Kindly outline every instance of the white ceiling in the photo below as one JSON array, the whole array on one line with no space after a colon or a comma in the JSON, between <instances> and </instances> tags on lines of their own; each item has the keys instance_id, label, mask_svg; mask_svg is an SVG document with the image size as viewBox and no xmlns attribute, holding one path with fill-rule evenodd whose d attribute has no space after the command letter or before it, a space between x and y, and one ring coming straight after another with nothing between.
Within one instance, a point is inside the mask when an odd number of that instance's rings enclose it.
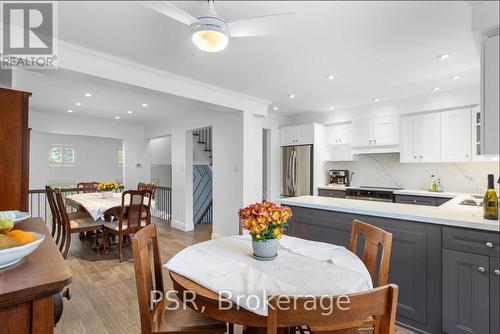
<instances>
[{"instance_id":1,"label":"white ceiling","mask_svg":"<svg viewBox=\"0 0 500 334\"><path fill-rule=\"evenodd\" d=\"M308 111L328 111L330 105L338 109L371 103L372 97L380 97L382 101L429 93L432 86L445 90L479 84L479 57L475 48L470 25L470 5L461 1L364 1L359 2L297 1L215 1L216 8L220 16L229 21L283 12L296 12L295 16L282 27L283 33L274 36L237 38L231 40L228 49L214 55L197 51L191 42L189 27L158 13L138 2L71 2L59 3L59 35L60 39L239 92L273 101L280 108L278 112L287 115ZM207 4L203 1L173 1L175 5L195 16L202 14ZM450 57L444 61L436 61L436 54L449 53ZM331 73L335 75L335 80L325 80L324 76ZM454 74L462 74L462 80L450 80ZM290 93L297 94L294 100L287 98Z\"/></svg>"},{"instance_id":2,"label":"white ceiling","mask_svg":"<svg viewBox=\"0 0 500 334\"><path fill-rule=\"evenodd\" d=\"M58 70L24 71L15 71L13 77L13 87L18 89L34 93L30 100L30 110L39 112L69 115L67 111L69 109L73 111L71 115L94 117L120 122L125 122L139 124L145 126L152 126L161 122L166 122L175 117L179 117L181 112L187 112L200 109L224 112L232 110L220 106L216 106L206 103L116 82L75 72L60 69ZM91 93L92 97L86 97L84 93ZM148 107L142 107L143 103L147 103ZM78 101L82 106L74 105ZM132 110L132 115L126 112ZM117 115L120 119L116 120Z\"/></svg>"}]
</instances>

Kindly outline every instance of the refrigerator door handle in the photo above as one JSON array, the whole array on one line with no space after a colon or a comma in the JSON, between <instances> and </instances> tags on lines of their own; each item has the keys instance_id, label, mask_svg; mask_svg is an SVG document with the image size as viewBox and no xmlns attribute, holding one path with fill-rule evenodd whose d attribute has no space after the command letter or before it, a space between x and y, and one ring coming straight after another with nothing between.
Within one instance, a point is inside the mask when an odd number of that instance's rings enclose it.
<instances>
[{"instance_id":1,"label":"refrigerator door handle","mask_svg":"<svg viewBox=\"0 0 500 334\"><path fill-rule=\"evenodd\" d=\"M297 183L298 181L297 176L298 178L297 172L298 174L297 167L298 169L297 162L297 153L295 149L292 153L291 165L291 169L292 171L291 176L292 190L293 196L296 196L297 192Z\"/></svg>"},{"instance_id":2,"label":"refrigerator door handle","mask_svg":"<svg viewBox=\"0 0 500 334\"><path fill-rule=\"evenodd\" d=\"M292 152L290 152L290 154L286 157L288 158L286 162L286 168L285 187L286 195L290 195L291 191L291 164Z\"/></svg>"}]
</instances>

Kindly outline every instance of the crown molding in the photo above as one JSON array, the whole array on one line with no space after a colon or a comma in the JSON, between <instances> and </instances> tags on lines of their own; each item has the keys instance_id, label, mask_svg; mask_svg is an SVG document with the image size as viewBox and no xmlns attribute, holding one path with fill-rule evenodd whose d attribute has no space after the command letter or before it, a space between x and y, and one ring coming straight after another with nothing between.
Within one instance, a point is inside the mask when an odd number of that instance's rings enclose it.
<instances>
[{"instance_id":1,"label":"crown molding","mask_svg":"<svg viewBox=\"0 0 500 334\"><path fill-rule=\"evenodd\" d=\"M128 60L64 41L58 40L58 57L59 68L71 70L149 89L221 106L253 113L259 115L267 115L268 106L271 102L266 100L212 85L153 67Z\"/></svg>"}]
</instances>

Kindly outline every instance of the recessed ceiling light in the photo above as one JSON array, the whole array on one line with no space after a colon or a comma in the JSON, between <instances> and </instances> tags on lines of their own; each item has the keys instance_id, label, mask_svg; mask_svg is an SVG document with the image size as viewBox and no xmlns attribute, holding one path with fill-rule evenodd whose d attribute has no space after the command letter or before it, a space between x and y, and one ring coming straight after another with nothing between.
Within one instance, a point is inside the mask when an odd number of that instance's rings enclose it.
<instances>
[{"instance_id":1,"label":"recessed ceiling light","mask_svg":"<svg viewBox=\"0 0 500 334\"><path fill-rule=\"evenodd\" d=\"M335 107L331 106L330 105L329 110L334 110L334 108Z\"/></svg>"},{"instance_id":2,"label":"recessed ceiling light","mask_svg":"<svg viewBox=\"0 0 500 334\"><path fill-rule=\"evenodd\" d=\"M447 54L439 54L439 55L435 57L439 60L444 60L448 58L450 56Z\"/></svg>"},{"instance_id":3,"label":"recessed ceiling light","mask_svg":"<svg viewBox=\"0 0 500 334\"><path fill-rule=\"evenodd\" d=\"M279 107L275 106L276 107L273 107L274 112L275 111L279 110Z\"/></svg>"},{"instance_id":4,"label":"recessed ceiling light","mask_svg":"<svg viewBox=\"0 0 500 334\"><path fill-rule=\"evenodd\" d=\"M133 114L133 111L129 110L127 110L127 114Z\"/></svg>"},{"instance_id":5,"label":"recessed ceiling light","mask_svg":"<svg viewBox=\"0 0 500 334\"><path fill-rule=\"evenodd\" d=\"M76 106L80 106L83 105L79 102L76 102L75 104Z\"/></svg>"},{"instance_id":6,"label":"recessed ceiling light","mask_svg":"<svg viewBox=\"0 0 500 334\"><path fill-rule=\"evenodd\" d=\"M69 113L73 113L73 110L69 109L66 111Z\"/></svg>"},{"instance_id":7,"label":"recessed ceiling light","mask_svg":"<svg viewBox=\"0 0 500 334\"><path fill-rule=\"evenodd\" d=\"M144 107L148 107L148 104L146 103L142 103L143 108Z\"/></svg>"},{"instance_id":8,"label":"recessed ceiling light","mask_svg":"<svg viewBox=\"0 0 500 334\"><path fill-rule=\"evenodd\" d=\"M376 97L371 100L374 102L379 102L380 100L380 98Z\"/></svg>"},{"instance_id":9,"label":"recessed ceiling light","mask_svg":"<svg viewBox=\"0 0 500 334\"><path fill-rule=\"evenodd\" d=\"M435 87L431 89L434 91L438 91L441 89L439 87Z\"/></svg>"},{"instance_id":10,"label":"recessed ceiling light","mask_svg":"<svg viewBox=\"0 0 500 334\"><path fill-rule=\"evenodd\" d=\"M289 98L293 99L297 96L295 94L289 94Z\"/></svg>"},{"instance_id":11,"label":"recessed ceiling light","mask_svg":"<svg viewBox=\"0 0 500 334\"><path fill-rule=\"evenodd\" d=\"M85 93L84 95L87 97L91 97L93 95L90 93Z\"/></svg>"},{"instance_id":12,"label":"recessed ceiling light","mask_svg":"<svg viewBox=\"0 0 500 334\"><path fill-rule=\"evenodd\" d=\"M117 120L119 120L121 118L118 116L113 117Z\"/></svg>"},{"instance_id":13,"label":"recessed ceiling light","mask_svg":"<svg viewBox=\"0 0 500 334\"><path fill-rule=\"evenodd\" d=\"M333 80L335 78L333 74L329 74L325 76L325 79L329 80Z\"/></svg>"},{"instance_id":14,"label":"recessed ceiling light","mask_svg":"<svg viewBox=\"0 0 500 334\"><path fill-rule=\"evenodd\" d=\"M452 77L451 78L451 79L456 80L458 80L462 78L462 76L460 75L456 75Z\"/></svg>"}]
</instances>

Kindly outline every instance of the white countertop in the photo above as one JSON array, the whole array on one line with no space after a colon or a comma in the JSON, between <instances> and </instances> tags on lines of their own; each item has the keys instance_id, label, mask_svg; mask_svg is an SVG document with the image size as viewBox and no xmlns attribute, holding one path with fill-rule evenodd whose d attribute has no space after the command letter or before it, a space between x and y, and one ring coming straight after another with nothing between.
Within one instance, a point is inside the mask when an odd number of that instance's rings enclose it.
<instances>
[{"instance_id":1,"label":"white countertop","mask_svg":"<svg viewBox=\"0 0 500 334\"><path fill-rule=\"evenodd\" d=\"M431 192L427 190L421 190L404 189L400 190L394 190L393 193L398 195L421 196L435 197L444 198L454 198L460 196L466 196L470 195L465 193L451 192ZM319 185L321 186L317 186L317 189L334 190L339 190L344 191L347 189L356 188L360 188L356 186L349 187L340 185L327 185L323 186Z\"/></svg>"},{"instance_id":2,"label":"white countertop","mask_svg":"<svg viewBox=\"0 0 500 334\"><path fill-rule=\"evenodd\" d=\"M358 214L363 215L376 216L397 219L452 226L499 232L500 226L498 221L487 220L482 217L482 207L463 206L458 204L466 198L470 198L470 195L460 195L455 197L441 206L437 207L416 205L360 200L337 198L314 196L305 196L280 199L276 202L287 205Z\"/></svg>"}]
</instances>

